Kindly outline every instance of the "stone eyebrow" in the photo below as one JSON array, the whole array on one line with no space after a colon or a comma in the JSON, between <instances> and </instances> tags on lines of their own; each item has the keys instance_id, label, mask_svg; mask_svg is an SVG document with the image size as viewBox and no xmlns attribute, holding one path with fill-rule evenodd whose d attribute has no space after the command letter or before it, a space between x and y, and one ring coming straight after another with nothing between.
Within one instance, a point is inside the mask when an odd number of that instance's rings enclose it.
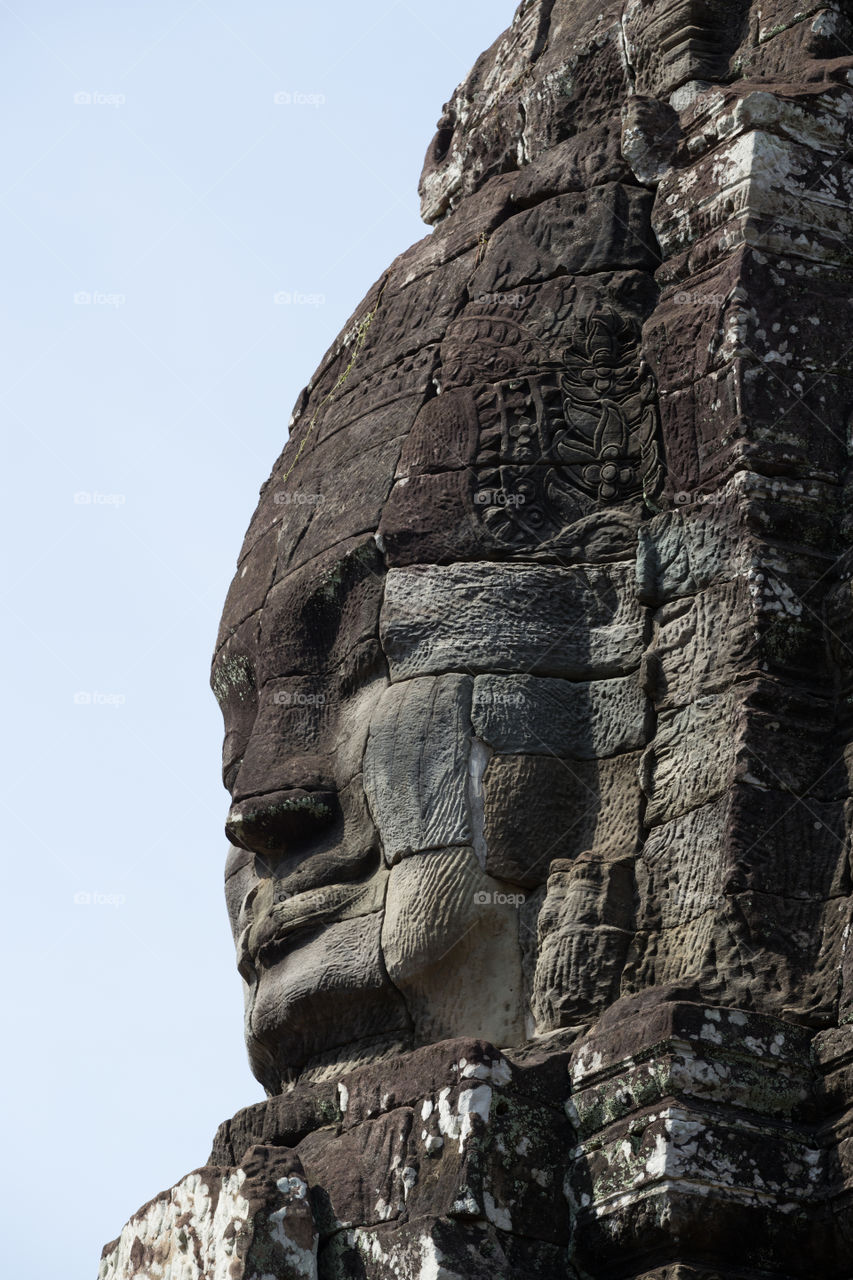
<instances>
[{"instance_id":1,"label":"stone eyebrow","mask_svg":"<svg viewBox=\"0 0 853 1280\"><path fill-rule=\"evenodd\" d=\"M221 706L234 694L241 701L248 701L256 692L256 681L253 665L246 655L227 655L217 657L214 662L210 682L214 695Z\"/></svg>"}]
</instances>

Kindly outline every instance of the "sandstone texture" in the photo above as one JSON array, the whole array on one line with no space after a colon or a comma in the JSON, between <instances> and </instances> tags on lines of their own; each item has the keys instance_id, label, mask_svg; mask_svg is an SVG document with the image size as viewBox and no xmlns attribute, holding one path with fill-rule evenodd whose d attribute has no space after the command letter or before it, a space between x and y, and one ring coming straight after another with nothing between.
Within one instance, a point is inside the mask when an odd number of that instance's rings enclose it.
<instances>
[{"instance_id":1,"label":"sandstone texture","mask_svg":"<svg viewBox=\"0 0 853 1280\"><path fill-rule=\"evenodd\" d=\"M226 719L222 777L231 796L226 893L246 999L245 1034L253 1070L269 1096L221 1127L208 1165L141 1210L103 1257L101 1278L437 1280L541 1276L561 1280L718 1280L853 1276L853 890L850 861L853 667L853 11L847 3L795 6L787 0L527 0L446 105L421 176L422 215L434 230L395 261L362 302L303 393L245 539L215 650L212 684Z\"/></svg>"}]
</instances>

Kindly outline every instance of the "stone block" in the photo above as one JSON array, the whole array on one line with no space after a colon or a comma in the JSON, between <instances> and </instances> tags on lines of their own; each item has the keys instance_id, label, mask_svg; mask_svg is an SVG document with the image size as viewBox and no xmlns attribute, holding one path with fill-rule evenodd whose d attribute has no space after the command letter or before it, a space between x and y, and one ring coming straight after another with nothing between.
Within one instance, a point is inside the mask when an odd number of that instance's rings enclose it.
<instances>
[{"instance_id":1,"label":"stone block","mask_svg":"<svg viewBox=\"0 0 853 1280\"><path fill-rule=\"evenodd\" d=\"M393 681L442 672L533 672L579 680L620 675L637 668L642 652L643 615L634 593L632 565L608 565L601 568L576 569L472 563L390 570L388 574L381 618L381 636Z\"/></svg>"},{"instance_id":2,"label":"stone block","mask_svg":"<svg viewBox=\"0 0 853 1280\"><path fill-rule=\"evenodd\" d=\"M532 1004L539 1032L587 1023L618 997L621 977L632 936L634 909L633 857L609 858L588 854L571 861L557 861L551 866L546 895L538 918L539 944Z\"/></svg>"},{"instance_id":3,"label":"stone block","mask_svg":"<svg viewBox=\"0 0 853 1280\"><path fill-rule=\"evenodd\" d=\"M797 1109L812 1087L808 1030L736 1009L723 1009L684 1003L674 991L618 1002L576 1048L570 1071L573 1089L568 1111L581 1134L568 1189L576 1215L575 1256L582 1267L604 1266L618 1275L639 1275L626 1259L646 1249L675 1265L701 1264L710 1252L724 1276L728 1268L751 1267L787 1275L794 1247L794 1275L809 1275L807 1258L831 1267L832 1241L828 1216L816 1202L826 1159L809 1126L796 1120Z\"/></svg>"},{"instance_id":4,"label":"stone block","mask_svg":"<svg viewBox=\"0 0 853 1280\"><path fill-rule=\"evenodd\" d=\"M473 837L468 792L468 764L471 742L471 702L473 681L467 676L448 675L405 680L386 689L374 709L364 760L365 791L389 865L410 854L429 850L470 844Z\"/></svg>"},{"instance_id":5,"label":"stone block","mask_svg":"<svg viewBox=\"0 0 853 1280\"><path fill-rule=\"evenodd\" d=\"M395 988L403 994L414 1025L415 1042L421 1044L450 1037L455 1027L464 1026L470 1034L502 1044L515 1044L524 1031L524 998L517 909L522 897L484 872L472 848L454 848L413 855L392 868L384 919L382 943L385 966ZM458 980L448 984L447 972L458 973Z\"/></svg>"},{"instance_id":6,"label":"stone block","mask_svg":"<svg viewBox=\"0 0 853 1280\"><path fill-rule=\"evenodd\" d=\"M472 706L472 723L475 735L500 754L547 754L580 760L594 760L636 750L646 742L648 703L636 676L584 682L541 678L534 676L480 676L475 679Z\"/></svg>"},{"instance_id":7,"label":"stone block","mask_svg":"<svg viewBox=\"0 0 853 1280\"><path fill-rule=\"evenodd\" d=\"M641 806L638 752L595 761L569 759L546 755L496 755L491 758L484 776L484 818L485 870L492 875L530 889L545 882L552 861L573 858L586 851L634 853L640 836Z\"/></svg>"},{"instance_id":8,"label":"stone block","mask_svg":"<svg viewBox=\"0 0 853 1280\"><path fill-rule=\"evenodd\" d=\"M655 266L658 258L647 228L652 196L640 188L614 183L582 193L572 193L545 201L529 211L518 214L494 234L489 243L483 262L474 275L470 287L473 294L503 292L548 279L559 273L571 275L618 269L647 268Z\"/></svg>"}]
</instances>

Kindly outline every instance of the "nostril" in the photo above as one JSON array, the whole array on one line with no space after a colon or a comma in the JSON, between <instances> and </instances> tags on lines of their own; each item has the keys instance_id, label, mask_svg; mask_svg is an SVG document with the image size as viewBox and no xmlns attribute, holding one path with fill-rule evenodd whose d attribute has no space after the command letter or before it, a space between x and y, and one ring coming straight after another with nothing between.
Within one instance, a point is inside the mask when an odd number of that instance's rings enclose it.
<instances>
[{"instance_id":1,"label":"nostril","mask_svg":"<svg viewBox=\"0 0 853 1280\"><path fill-rule=\"evenodd\" d=\"M293 789L246 799L234 804L229 813L225 828L226 836L231 843L251 852L266 854L285 852L289 844L309 838L335 821L339 812L338 797L329 789L312 791Z\"/></svg>"}]
</instances>

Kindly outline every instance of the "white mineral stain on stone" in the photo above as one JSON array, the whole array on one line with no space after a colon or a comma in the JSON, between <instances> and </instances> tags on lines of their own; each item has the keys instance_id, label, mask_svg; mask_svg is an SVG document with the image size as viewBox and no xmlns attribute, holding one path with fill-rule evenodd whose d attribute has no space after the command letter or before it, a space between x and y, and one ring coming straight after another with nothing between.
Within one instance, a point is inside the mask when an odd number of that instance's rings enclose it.
<instances>
[{"instance_id":1,"label":"white mineral stain on stone","mask_svg":"<svg viewBox=\"0 0 853 1280\"><path fill-rule=\"evenodd\" d=\"M436 1245L434 1240L429 1235L425 1235L421 1238L420 1245L421 1259L420 1270L415 1278L410 1270L395 1272L402 1277L406 1276L406 1280L411 1276L413 1280L461 1280L457 1273L444 1266L444 1257Z\"/></svg>"},{"instance_id":2,"label":"white mineral stain on stone","mask_svg":"<svg viewBox=\"0 0 853 1280\"><path fill-rule=\"evenodd\" d=\"M113 1251L100 1261L99 1280L130 1280L141 1275L131 1256L137 1238L151 1258L145 1269L146 1280L241 1280L245 1273L245 1261L252 1239L250 1204L239 1192L247 1176L242 1169L221 1179L218 1197L213 1196L209 1185L198 1172L188 1176L127 1223ZM176 1221L185 1215L190 1215L186 1225L179 1229Z\"/></svg>"},{"instance_id":3,"label":"white mineral stain on stone","mask_svg":"<svg viewBox=\"0 0 853 1280\"><path fill-rule=\"evenodd\" d=\"M340 1082L338 1086L339 1106L342 1113L345 1114L347 1110L349 1098L349 1093L347 1087Z\"/></svg>"},{"instance_id":4,"label":"white mineral stain on stone","mask_svg":"<svg viewBox=\"0 0 853 1280\"><path fill-rule=\"evenodd\" d=\"M473 1088L463 1089L458 1097L456 1115L452 1111L449 1099L451 1088L446 1088L441 1091L438 1102L440 1132L446 1137L454 1139L458 1142L459 1150L463 1150L466 1141L473 1131L473 1116L478 1114L484 1122L488 1124L493 1090L485 1084Z\"/></svg>"},{"instance_id":5,"label":"white mineral stain on stone","mask_svg":"<svg viewBox=\"0 0 853 1280\"><path fill-rule=\"evenodd\" d=\"M317 1256L318 1240L315 1234L312 1249L305 1249L296 1244L287 1232L287 1218L293 1207L291 1202L269 1216L270 1236L281 1248L287 1261L298 1275L308 1280L317 1280ZM308 1200L308 1186L304 1180L295 1176L281 1178L276 1184L280 1192L291 1201L301 1202L297 1207L303 1212ZM233 1274L228 1272L229 1280L239 1280Z\"/></svg>"},{"instance_id":6,"label":"white mineral stain on stone","mask_svg":"<svg viewBox=\"0 0 853 1280\"><path fill-rule=\"evenodd\" d=\"M669 1154L669 1144L665 1134L656 1135L654 1152L647 1159L645 1165L645 1174L650 1178L659 1178L667 1171L667 1158ZM623 1148L626 1158L630 1159L632 1152L631 1143L624 1143ZM627 1152L624 1151L627 1146Z\"/></svg>"},{"instance_id":7,"label":"white mineral stain on stone","mask_svg":"<svg viewBox=\"0 0 853 1280\"><path fill-rule=\"evenodd\" d=\"M394 1216L394 1210L392 1206L387 1203L381 1196L374 1207L374 1212L380 1221L387 1221Z\"/></svg>"},{"instance_id":8,"label":"white mineral stain on stone","mask_svg":"<svg viewBox=\"0 0 853 1280\"><path fill-rule=\"evenodd\" d=\"M470 1190L465 1189L464 1194L456 1199L451 1210L454 1214L459 1214L476 1218L483 1216L480 1207Z\"/></svg>"},{"instance_id":9,"label":"white mineral stain on stone","mask_svg":"<svg viewBox=\"0 0 853 1280\"><path fill-rule=\"evenodd\" d=\"M472 737L468 763L468 798L472 832L472 843L476 857L481 866L485 869L487 857L487 848L485 836L485 806L483 782L486 769L493 753L486 743L476 737Z\"/></svg>"},{"instance_id":10,"label":"white mineral stain on stone","mask_svg":"<svg viewBox=\"0 0 853 1280\"><path fill-rule=\"evenodd\" d=\"M576 1063L571 1069L572 1084L578 1085L587 1075L597 1072L602 1065L603 1057L600 1051L594 1051L588 1058L583 1050L579 1055Z\"/></svg>"},{"instance_id":11,"label":"white mineral stain on stone","mask_svg":"<svg viewBox=\"0 0 853 1280\"><path fill-rule=\"evenodd\" d=\"M459 1066L462 1078L488 1081L499 1086L504 1086L510 1083L512 1076L511 1069L506 1059L502 1058L495 1063L488 1063L468 1064L465 1059L460 1060Z\"/></svg>"},{"instance_id":12,"label":"white mineral stain on stone","mask_svg":"<svg viewBox=\"0 0 853 1280\"><path fill-rule=\"evenodd\" d=\"M460 1148L473 1130L472 1118L475 1114L480 1116L484 1123L488 1124L490 1113L492 1094L492 1088L483 1085L470 1089L463 1090L460 1094L458 1105L458 1111L462 1118L462 1123L460 1135Z\"/></svg>"},{"instance_id":13,"label":"white mineral stain on stone","mask_svg":"<svg viewBox=\"0 0 853 1280\"><path fill-rule=\"evenodd\" d=\"M483 1195L484 1207L487 1219L500 1229L509 1232L513 1231L511 1217L507 1209L497 1205L490 1192L484 1191Z\"/></svg>"},{"instance_id":14,"label":"white mineral stain on stone","mask_svg":"<svg viewBox=\"0 0 853 1280\"><path fill-rule=\"evenodd\" d=\"M677 89L670 95L669 103L676 111L681 112L685 110L695 102L698 97L710 87L707 82L699 81L689 81Z\"/></svg>"},{"instance_id":15,"label":"white mineral stain on stone","mask_svg":"<svg viewBox=\"0 0 853 1280\"><path fill-rule=\"evenodd\" d=\"M423 1102L421 1110L421 1118L424 1120L428 1119L432 1114L434 1107L433 1101L428 1099Z\"/></svg>"}]
</instances>

